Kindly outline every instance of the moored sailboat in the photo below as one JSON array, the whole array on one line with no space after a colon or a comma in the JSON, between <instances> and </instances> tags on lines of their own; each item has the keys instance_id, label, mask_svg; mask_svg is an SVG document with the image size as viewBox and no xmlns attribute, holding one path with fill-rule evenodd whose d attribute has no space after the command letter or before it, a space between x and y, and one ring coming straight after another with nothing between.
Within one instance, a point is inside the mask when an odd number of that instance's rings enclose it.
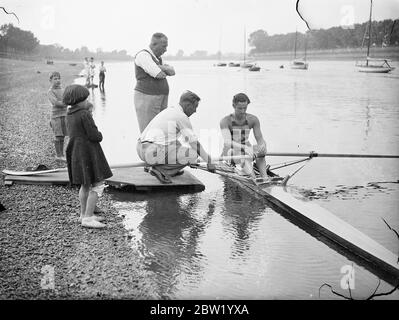
<instances>
[{"instance_id":1,"label":"moored sailboat","mask_svg":"<svg viewBox=\"0 0 399 320\"><path fill-rule=\"evenodd\" d=\"M291 69L296 69L307 70L309 65L307 61L306 60L306 40L305 42L305 46L304 59L300 59L296 57L297 47L297 32L296 30L295 36L294 53L294 57L293 61L291 61L290 65Z\"/></svg>"},{"instance_id":2,"label":"moored sailboat","mask_svg":"<svg viewBox=\"0 0 399 320\"><path fill-rule=\"evenodd\" d=\"M356 66L359 72L372 73L387 73L395 69L389 63L389 59L380 58L378 59L370 57L371 34L372 14L372 7L374 1L370 0L370 9L369 20L365 35L367 38L367 53L365 61L357 61Z\"/></svg>"}]
</instances>

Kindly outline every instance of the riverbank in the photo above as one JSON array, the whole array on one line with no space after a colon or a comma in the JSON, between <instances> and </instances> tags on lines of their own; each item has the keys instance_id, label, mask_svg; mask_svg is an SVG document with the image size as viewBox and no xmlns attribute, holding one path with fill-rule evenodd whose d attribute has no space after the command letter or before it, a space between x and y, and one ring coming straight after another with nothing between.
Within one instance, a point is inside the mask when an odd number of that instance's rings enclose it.
<instances>
[{"instance_id":1,"label":"riverbank","mask_svg":"<svg viewBox=\"0 0 399 320\"><path fill-rule=\"evenodd\" d=\"M106 299L111 298L148 299L147 290L144 284L145 272L136 262L137 253L130 248L128 235L122 225L122 217L117 215L109 196L106 192L99 202L100 208L105 211L107 228L103 230L83 229L77 221L79 212L78 189L61 186L16 185L5 187L2 178L0 186L0 201L7 210L0 212L0 299ZM41 163L53 168L60 166L55 160L52 131L49 125L50 108L46 95L49 85L48 74L56 70L61 73L63 86L70 85L81 69L81 65L71 66L65 62L54 62L54 66L40 62L0 59L0 171L6 168L23 170Z\"/></svg>"},{"instance_id":2,"label":"riverbank","mask_svg":"<svg viewBox=\"0 0 399 320\"><path fill-rule=\"evenodd\" d=\"M349 60L353 61L362 60L366 57L367 48L347 48L343 49L307 50L307 60ZM165 55L164 60L172 61L185 60L204 60L235 61L239 61L243 59L243 53L228 53L223 55L219 58L215 56L203 57L178 57ZM294 51L283 51L279 52L270 52L259 54L248 55L246 60L292 60L294 55ZM370 56L374 58L382 58L395 61L399 61L399 47L394 47L378 48L374 47L370 49ZM301 58L304 54L304 50L297 50L297 57Z\"/></svg>"},{"instance_id":3,"label":"riverbank","mask_svg":"<svg viewBox=\"0 0 399 320\"><path fill-rule=\"evenodd\" d=\"M339 49L317 50L308 50L306 54L308 60L350 60L355 61L360 60L364 60L366 56L367 48L362 49L358 48L349 48L345 49ZM370 57L377 58L381 58L388 59L394 61L399 61L399 47L390 47L386 48L370 48ZM259 54L251 56L250 59L265 60L270 60L293 59L293 52L288 52L271 52L263 54ZM297 57L303 57L305 51L297 51Z\"/></svg>"}]
</instances>

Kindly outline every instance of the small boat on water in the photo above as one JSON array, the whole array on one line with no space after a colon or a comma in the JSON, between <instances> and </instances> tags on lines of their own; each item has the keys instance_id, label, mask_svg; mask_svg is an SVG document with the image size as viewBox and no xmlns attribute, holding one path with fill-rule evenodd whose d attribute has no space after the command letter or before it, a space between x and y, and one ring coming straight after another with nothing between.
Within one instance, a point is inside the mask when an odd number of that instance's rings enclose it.
<instances>
[{"instance_id":1,"label":"small boat on water","mask_svg":"<svg viewBox=\"0 0 399 320\"><path fill-rule=\"evenodd\" d=\"M237 63L231 62L227 65L230 67L240 67L240 63Z\"/></svg>"},{"instance_id":2,"label":"small boat on water","mask_svg":"<svg viewBox=\"0 0 399 320\"><path fill-rule=\"evenodd\" d=\"M254 66L254 65L253 63L245 62L245 61L239 65L241 66L239 67L243 68L248 69Z\"/></svg>"},{"instance_id":3,"label":"small boat on water","mask_svg":"<svg viewBox=\"0 0 399 320\"><path fill-rule=\"evenodd\" d=\"M256 71L254 72L259 71L260 71L261 68L255 64L248 69L250 71Z\"/></svg>"},{"instance_id":4,"label":"small boat on water","mask_svg":"<svg viewBox=\"0 0 399 320\"><path fill-rule=\"evenodd\" d=\"M241 68L248 69L253 68L256 64L257 63L246 61L246 40L247 42L246 35L246 31L244 27L244 43L243 58L243 62L239 64ZM251 70L254 71L259 71L257 70Z\"/></svg>"},{"instance_id":5,"label":"small boat on water","mask_svg":"<svg viewBox=\"0 0 399 320\"><path fill-rule=\"evenodd\" d=\"M395 69L389 63L390 60L382 58L378 59L374 58L370 58L371 35L372 15L372 4L373 6L372 0L370 0L370 12L368 26L364 35L363 42L366 37L367 39L367 53L365 61L357 61L356 66L359 72L372 73L387 73Z\"/></svg>"},{"instance_id":6,"label":"small boat on water","mask_svg":"<svg viewBox=\"0 0 399 320\"><path fill-rule=\"evenodd\" d=\"M227 66L227 64L223 62L220 62L215 65L218 67L223 67Z\"/></svg>"},{"instance_id":7,"label":"small boat on water","mask_svg":"<svg viewBox=\"0 0 399 320\"><path fill-rule=\"evenodd\" d=\"M297 31L296 31L295 35L294 54L294 58L292 62L291 60L290 67L292 69L307 70L309 65L309 64L306 60L306 40L305 43L305 48L304 57L303 59L299 59L296 57L297 47Z\"/></svg>"},{"instance_id":8,"label":"small boat on water","mask_svg":"<svg viewBox=\"0 0 399 320\"><path fill-rule=\"evenodd\" d=\"M356 68L357 66L359 72L370 73L387 73L395 69L395 67L393 67L389 64L390 60L386 59L379 59L366 57L366 61L358 61L356 64Z\"/></svg>"},{"instance_id":9,"label":"small boat on water","mask_svg":"<svg viewBox=\"0 0 399 320\"><path fill-rule=\"evenodd\" d=\"M290 67L292 69L296 69L307 70L308 68L308 63L305 61L304 60L300 60L296 59L291 62Z\"/></svg>"}]
</instances>

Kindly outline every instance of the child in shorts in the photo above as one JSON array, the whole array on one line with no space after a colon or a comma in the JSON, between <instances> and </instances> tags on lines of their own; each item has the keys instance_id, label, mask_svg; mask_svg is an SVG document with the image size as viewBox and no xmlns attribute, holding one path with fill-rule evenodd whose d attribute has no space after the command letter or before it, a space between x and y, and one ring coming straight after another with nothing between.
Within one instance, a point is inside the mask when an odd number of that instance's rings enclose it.
<instances>
[{"instance_id":1,"label":"child in shorts","mask_svg":"<svg viewBox=\"0 0 399 320\"><path fill-rule=\"evenodd\" d=\"M79 193L79 198L81 207L80 214L80 222L83 227L92 228L104 228L105 224L101 223L105 218L95 214L95 209L97 200L102 194L105 186L103 181L113 175L108 164L100 144L103 138L101 132L99 132L92 117L87 99L89 95L88 89L83 86L74 84L66 87L63 97L63 102L67 105L72 106L68 109L66 122L69 135L69 142L66 151L69 179L71 183L81 185Z\"/></svg>"},{"instance_id":2,"label":"child in shorts","mask_svg":"<svg viewBox=\"0 0 399 320\"><path fill-rule=\"evenodd\" d=\"M64 144L65 136L67 136L67 131L65 121L66 117L67 105L64 104L62 100L64 91L61 86L61 78L60 73L55 71L50 74L50 80L51 86L48 92L48 98L52 106L50 125L53 131L55 137L54 142L56 154L56 160L63 161L65 162L66 160L64 153Z\"/></svg>"}]
</instances>

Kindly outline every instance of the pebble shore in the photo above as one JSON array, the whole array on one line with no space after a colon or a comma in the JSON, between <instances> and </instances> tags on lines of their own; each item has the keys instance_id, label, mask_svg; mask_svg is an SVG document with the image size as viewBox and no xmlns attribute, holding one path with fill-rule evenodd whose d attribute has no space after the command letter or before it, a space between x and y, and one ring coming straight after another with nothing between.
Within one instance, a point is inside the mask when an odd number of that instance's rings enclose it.
<instances>
[{"instance_id":1,"label":"pebble shore","mask_svg":"<svg viewBox=\"0 0 399 320\"><path fill-rule=\"evenodd\" d=\"M30 185L19 185L5 186L1 175L0 192L0 202L7 210L0 212L0 299L151 299L145 284L146 272L137 262L138 254L129 245L130 238L122 224L122 217L118 216L107 192L100 200L98 205L105 213L107 228L100 230L82 228L78 221L79 211L78 188L62 186ZM0 171L7 169L23 170L28 167L44 164L51 168L64 167L66 164L56 163L52 132L49 123L51 109L46 96L49 85L48 77L51 71L57 71L61 73L63 87L71 83L82 68L80 64L72 66L65 62L56 62L51 66L42 61L37 62L0 59Z\"/></svg>"}]
</instances>

